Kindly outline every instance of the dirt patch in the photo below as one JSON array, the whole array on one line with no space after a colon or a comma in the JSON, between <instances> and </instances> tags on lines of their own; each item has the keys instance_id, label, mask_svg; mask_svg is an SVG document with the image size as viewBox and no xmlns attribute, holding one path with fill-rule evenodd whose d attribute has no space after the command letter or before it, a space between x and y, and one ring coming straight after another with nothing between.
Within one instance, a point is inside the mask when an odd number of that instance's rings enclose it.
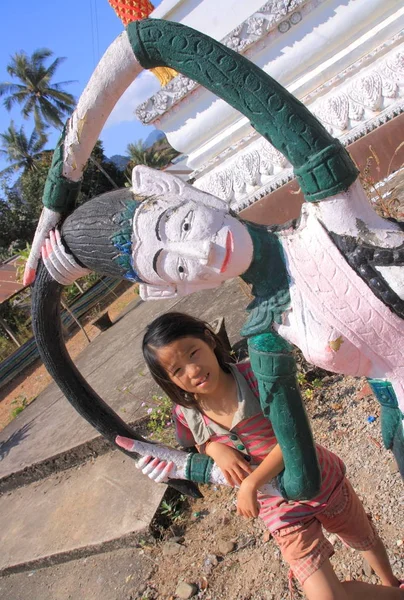
<instances>
[{"instance_id":1,"label":"dirt patch","mask_svg":"<svg viewBox=\"0 0 404 600\"><path fill-rule=\"evenodd\" d=\"M144 600L175 600L178 583L182 581L195 586L196 594L192 597L208 600L289 600L288 567L282 559L278 548L260 520L248 520L238 517L235 511L236 493L231 489L202 486L204 498L188 502L186 514L165 531L161 540L146 539L142 551L154 561L154 572L146 582L142 582L140 591L132 595L123 595L118 599L138 598ZM393 456L383 449L380 433L379 412L376 401L370 396L365 380L330 375L314 393L306 405L313 425L315 439L340 456L346 464L348 476L372 517L386 546L397 576L404 576L404 551L402 525L403 486ZM336 536L328 535L336 551L332 561L340 580L356 579L376 583L377 577L365 567L360 554L345 547ZM295 587L294 598L304 597ZM375 417L375 422L369 422L368 417Z\"/></svg>"},{"instance_id":2,"label":"dirt patch","mask_svg":"<svg viewBox=\"0 0 404 600\"><path fill-rule=\"evenodd\" d=\"M42 363L39 359L27 369L23 373L1 389L0 394L0 432L14 417L13 412L20 407L22 408L29 404L51 383L52 379ZM135 291L138 286L134 285L110 301L108 310L111 320L115 320L128 305L132 301L137 298ZM66 346L69 353L73 360L88 346L89 342L85 334L81 330L77 330L66 340ZM90 315L85 318L81 319L81 323L91 343L101 332L90 323L94 315Z\"/></svg>"}]
</instances>

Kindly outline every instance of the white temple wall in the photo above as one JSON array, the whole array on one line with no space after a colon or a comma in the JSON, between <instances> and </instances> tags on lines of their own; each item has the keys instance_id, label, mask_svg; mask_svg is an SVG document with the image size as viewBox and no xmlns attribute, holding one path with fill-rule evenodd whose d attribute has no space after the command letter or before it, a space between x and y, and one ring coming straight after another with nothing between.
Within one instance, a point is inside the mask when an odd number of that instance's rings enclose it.
<instances>
[{"instance_id":1,"label":"white temple wall","mask_svg":"<svg viewBox=\"0 0 404 600\"><path fill-rule=\"evenodd\" d=\"M260 0L172 0L164 0L153 12L153 18L160 18L181 23L209 35L215 39L220 40L257 10L262 7L264 1Z\"/></svg>"},{"instance_id":2,"label":"white temple wall","mask_svg":"<svg viewBox=\"0 0 404 600\"><path fill-rule=\"evenodd\" d=\"M197 0L164 0L152 16L177 20L205 32L240 52L266 71L306 104L333 135L348 143L400 112L404 106L404 5L397 0L275 0L263 4L259 2ZM247 119L213 94L185 77L179 75L169 85L139 107L136 112L143 122L153 124L166 133L171 144L186 155L188 168L193 169L194 185L228 201L238 211L280 186L292 176L292 169L281 156L251 128Z\"/></svg>"}]
</instances>

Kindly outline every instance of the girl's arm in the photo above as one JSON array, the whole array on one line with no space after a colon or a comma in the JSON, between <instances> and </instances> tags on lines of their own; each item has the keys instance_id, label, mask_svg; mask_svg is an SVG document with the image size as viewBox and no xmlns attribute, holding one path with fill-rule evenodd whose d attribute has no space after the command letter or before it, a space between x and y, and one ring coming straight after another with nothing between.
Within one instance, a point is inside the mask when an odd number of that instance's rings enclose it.
<instances>
[{"instance_id":1,"label":"girl's arm","mask_svg":"<svg viewBox=\"0 0 404 600\"><path fill-rule=\"evenodd\" d=\"M247 517L257 517L259 513L259 505L257 499L257 492L260 487L278 475L284 468L284 462L281 448L278 443L270 452L256 469L246 478L241 483L237 498L237 510L238 514Z\"/></svg>"},{"instance_id":2,"label":"girl's arm","mask_svg":"<svg viewBox=\"0 0 404 600\"><path fill-rule=\"evenodd\" d=\"M250 465L244 457L244 455L234 448L222 443L213 441L208 441L205 445L204 453L211 457L221 470L226 480L232 487L240 485L245 479L251 476L252 470Z\"/></svg>"},{"instance_id":3,"label":"girl's arm","mask_svg":"<svg viewBox=\"0 0 404 600\"><path fill-rule=\"evenodd\" d=\"M284 464L282 452L280 445L277 443L261 463L248 477L249 485L253 485L258 489L263 485L278 475L284 468Z\"/></svg>"}]
</instances>

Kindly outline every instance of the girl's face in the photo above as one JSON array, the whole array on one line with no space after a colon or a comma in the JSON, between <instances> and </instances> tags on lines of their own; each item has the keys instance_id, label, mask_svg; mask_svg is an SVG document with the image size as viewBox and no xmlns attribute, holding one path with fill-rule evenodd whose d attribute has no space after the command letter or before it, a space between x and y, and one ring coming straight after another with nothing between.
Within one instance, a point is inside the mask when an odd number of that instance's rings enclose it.
<instances>
[{"instance_id":1,"label":"girl's face","mask_svg":"<svg viewBox=\"0 0 404 600\"><path fill-rule=\"evenodd\" d=\"M155 352L157 359L166 372L170 380L181 389L191 394L202 395L214 394L220 380L220 376L222 372L214 351L214 340L206 342L198 338L192 337L186 337L177 340L161 348L156 349Z\"/></svg>"}]
</instances>

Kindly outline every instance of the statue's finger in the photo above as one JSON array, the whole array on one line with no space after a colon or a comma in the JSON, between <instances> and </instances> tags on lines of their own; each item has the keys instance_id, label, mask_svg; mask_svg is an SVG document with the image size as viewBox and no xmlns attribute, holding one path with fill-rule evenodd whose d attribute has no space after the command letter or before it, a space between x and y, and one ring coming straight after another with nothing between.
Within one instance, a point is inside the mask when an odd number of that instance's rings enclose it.
<instances>
[{"instance_id":1,"label":"statue's finger","mask_svg":"<svg viewBox=\"0 0 404 600\"><path fill-rule=\"evenodd\" d=\"M50 240L53 252L52 256L50 258L57 269L67 279L72 283L77 279L91 272L90 270L82 267L75 261L72 255L68 254L64 248L59 231L57 230L50 230Z\"/></svg>"},{"instance_id":2,"label":"statue's finger","mask_svg":"<svg viewBox=\"0 0 404 600\"><path fill-rule=\"evenodd\" d=\"M143 456L145 457L141 457L136 463L136 468L141 469L142 469L154 458L151 456Z\"/></svg>"},{"instance_id":3,"label":"statue's finger","mask_svg":"<svg viewBox=\"0 0 404 600\"><path fill-rule=\"evenodd\" d=\"M34 280L39 259L41 255L41 250L45 240L50 230L58 224L61 218L61 214L44 207L42 211L34 237L30 253L25 268L23 280L24 285L30 285Z\"/></svg>"},{"instance_id":4,"label":"statue's finger","mask_svg":"<svg viewBox=\"0 0 404 600\"><path fill-rule=\"evenodd\" d=\"M69 285L70 281L63 276L55 267L50 257L50 255L52 252L50 244L47 239L41 250L42 255L42 259L46 268L54 280L63 285Z\"/></svg>"},{"instance_id":5,"label":"statue's finger","mask_svg":"<svg viewBox=\"0 0 404 600\"><path fill-rule=\"evenodd\" d=\"M135 443L133 439L126 437L118 435L115 439L116 444L121 447L130 452L135 450L134 449Z\"/></svg>"},{"instance_id":6,"label":"statue's finger","mask_svg":"<svg viewBox=\"0 0 404 600\"><path fill-rule=\"evenodd\" d=\"M153 477L155 482L158 483L167 481L169 477L169 475L172 470L175 464L171 461L167 463L167 464L163 469L159 475L158 473L156 477Z\"/></svg>"},{"instance_id":7,"label":"statue's finger","mask_svg":"<svg viewBox=\"0 0 404 600\"><path fill-rule=\"evenodd\" d=\"M142 473L146 475L150 476L150 475L158 465L161 461L157 458L155 458L150 462L142 469ZM164 461L164 467L166 463Z\"/></svg>"},{"instance_id":8,"label":"statue's finger","mask_svg":"<svg viewBox=\"0 0 404 600\"><path fill-rule=\"evenodd\" d=\"M70 264L65 262L63 255L60 250L58 246L54 231L52 229L49 233L50 238L46 240L46 246L49 260L51 261L55 269L61 276L65 282L73 283L78 276L74 270L72 269Z\"/></svg>"}]
</instances>

